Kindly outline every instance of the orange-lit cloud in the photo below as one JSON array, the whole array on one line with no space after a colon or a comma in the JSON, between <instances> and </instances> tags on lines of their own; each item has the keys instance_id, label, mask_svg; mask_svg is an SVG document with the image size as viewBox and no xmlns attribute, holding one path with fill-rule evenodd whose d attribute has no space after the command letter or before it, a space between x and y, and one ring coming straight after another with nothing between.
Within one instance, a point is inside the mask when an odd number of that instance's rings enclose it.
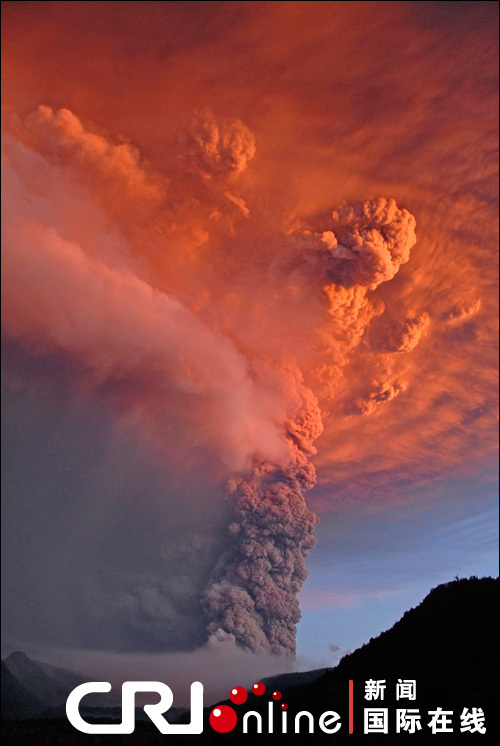
<instances>
[{"instance_id":1,"label":"orange-lit cloud","mask_svg":"<svg viewBox=\"0 0 500 746\"><path fill-rule=\"evenodd\" d=\"M248 238L246 220L221 222L213 232L210 224L230 209L212 190L198 192L197 202L208 205L203 252L240 249L239 242L258 241L273 248L267 263L255 266L250 252L235 264L229 252L223 276L203 277L203 261L185 253L191 274L204 284L205 308L187 288L158 272L144 246L155 239L155 225L165 203L165 221L189 221L189 213L163 197L154 208L149 225L128 204L136 192L139 205L150 198L139 154L128 145L125 150L85 129L73 113L41 106L4 136L5 223L2 268L4 333L37 351L62 352L77 364L77 381L113 403L118 421L132 427L153 452L172 462L172 423L178 432L177 445L187 453L195 446L215 455L229 471L242 473L231 480L234 518L229 528L234 548L220 557L202 597L211 638L239 643L257 653L289 654L295 651L296 625L300 618L297 593L307 575L305 557L314 545L313 532L318 520L305 504L304 493L317 483L312 458L324 426L315 392L325 365L339 382L350 352L359 345L374 311L365 293L394 278L415 243L415 218L392 199L381 198L343 206L331 212L327 242L308 231L288 233L280 213L260 227L258 209ZM240 172L253 139L241 123L217 125L212 115L207 143L201 138L203 168L196 169L203 180L210 166L217 177L230 179ZM244 315L259 298L262 320L247 328L227 312L227 289L234 283ZM308 345L285 331L301 316L310 329ZM90 234L85 222L67 220L68 192L72 209L93 215L94 231ZM169 231L156 237L156 251L170 251ZM114 254L109 253L106 237L112 227L115 233ZM191 180L188 175L181 187L187 195ZM273 309L278 305L282 308L280 325ZM246 264L245 285L239 274ZM188 139L187 154L191 157L193 145ZM337 321L337 333L329 329Z\"/></svg>"},{"instance_id":2,"label":"orange-lit cloud","mask_svg":"<svg viewBox=\"0 0 500 746\"><path fill-rule=\"evenodd\" d=\"M272 515L273 495L303 519L301 534L291 520L280 529L307 553L315 520L296 494L314 485L313 457L321 484L315 504L324 515L333 501L381 494L452 472L475 469L495 452L497 344L496 240L493 41L486 9L457 9L453 17L434 3L424 12L418 3L233 3L215 3L210 14L196 3L92 4L52 3L6 3L4 126L6 133L6 216L4 330L34 351L57 349L77 362L76 384L111 402L118 419L161 454L208 453L228 470L255 469L235 484L240 521L233 527L253 557L252 497L260 488ZM237 595L235 577L253 588L225 629L245 626L243 635L265 650L266 642L255 627L257 590L272 555L286 578L282 598L261 592L261 609L283 604L290 613L271 609L266 637L277 647L294 646L290 629L280 640L272 615L294 625L298 614L291 601L305 575L302 563L269 543L264 562L231 561L205 597L217 630L219 600ZM471 30L459 18L464 12L476 14ZM101 34L118 20L119 34ZM277 493L266 492L272 471Z\"/></svg>"}]
</instances>

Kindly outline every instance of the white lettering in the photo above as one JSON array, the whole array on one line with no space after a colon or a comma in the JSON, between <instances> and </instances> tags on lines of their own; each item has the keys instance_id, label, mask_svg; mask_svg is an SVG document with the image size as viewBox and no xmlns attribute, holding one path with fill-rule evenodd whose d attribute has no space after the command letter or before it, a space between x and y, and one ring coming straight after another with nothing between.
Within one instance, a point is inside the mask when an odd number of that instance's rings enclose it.
<instances>
[{"instance_id":1,"label":"white lettering","mask_svg":"<svg viewBox=\"0 0 500 746\"><path fill-rule=\"evenodd\" d=\"M295 733L300 733L300 719L305 715L309 722L309 733L314 733L314 720L313 716L310 712L306 711L301 711L296 715L295 720Z\"/></svg>"},{"instance_id":2,"label":"white lettering","mask_svg":"<svg viewBox=\"0 0 500 746\"><path fill-rule=\"evenodd\" d=\"M256 720L257 729L256 733L262 733L262 718L260 714L254 711L250 711L244 714L243 721L243 733L248 733L248 720L251 716L255 716Z\"/></svg>"},{"instance_id":3,"label":"white lettering","mask_svg":"<svg viewBox=\"0 0 500 746\"><path fill-rule=\"evenodd\" d=\"M189 724L169 724L162 715L171 707L173 700L172 690L166 684L156 681L136 682L124 682L122 689L122 722L118 724L89 724L81 716L79 710L80 703L84 696L91 693L106 693L111 691L111 684L107 682L92 682L80 685L73 690L68 697L66 704L66 711L69 722L79 731L88 734L130 734L134 732L135 726L135 693L140 692L154 692L160 694L160 701L155 704L144 705L144 711L162 734L201 734L203 730L203 685L199 682L193 682L191 686L191 720Z\"/></svg>"},{"instance_id":4,"label":"white lettering","mask_svg":"<svg viewBox=\"0 0 500 746\"><path fill-rule=\"evenodd\" d=\"M319 726L322 731L326 733L332 734L338 732L341 726L340 719L340 715L333 711L325 711L320 717L319 722ZM330 727L333 723L337 724L332 728Z\"/></svg>"}]
</instances>

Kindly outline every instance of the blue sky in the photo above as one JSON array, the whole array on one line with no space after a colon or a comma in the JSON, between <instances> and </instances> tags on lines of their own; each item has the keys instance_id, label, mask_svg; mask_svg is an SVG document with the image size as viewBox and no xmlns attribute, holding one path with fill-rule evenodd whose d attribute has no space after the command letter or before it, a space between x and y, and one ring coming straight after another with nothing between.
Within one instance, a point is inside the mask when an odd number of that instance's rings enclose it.
<instances>
[{"instance_id":1,"label":"blue sky","mask_svg":"<svg viewBox=\"0 0 500 746\"><path fill-rule=\"evenodd\" d=\"M474 478L439 482L413 492L408 502L397 507L374 503L371 510L363 502L341 508L336 515L322 521L317 531L318 543L308 560L309 576L301 595L303 617L298 627L298 655L321 665L333 665L345 651L354 649L394 624L406 610L418 604L432 588L455 577L498 575L498 519L497 482L494 474L488 472L483 479ZM340 650L334 655L327 645L337 645Z\"/></svg>"}]
</instances>

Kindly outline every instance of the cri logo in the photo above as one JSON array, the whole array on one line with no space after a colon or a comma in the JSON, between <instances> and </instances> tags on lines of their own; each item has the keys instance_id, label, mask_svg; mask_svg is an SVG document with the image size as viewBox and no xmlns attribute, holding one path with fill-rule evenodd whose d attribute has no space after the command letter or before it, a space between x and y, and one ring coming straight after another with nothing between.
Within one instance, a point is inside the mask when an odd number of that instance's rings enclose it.
<instances>
[{"instance_id":1,"label":"cri logo","mask_svg":"<svg viewBox=\"0 0 500 746\"><path fill-rule=\"evenodd\" d=\"M118 724L90 724L81 717L79 707L82 698L88 694L97 692L108 693L111 689L111 684L107 682L92 682L78 686L72 691L67 700L66 709L68 720L78 730L87 734L132 734L135 727L135 696L137 692L157 692L160 696L160 701L155 704L144 705L144 710L150 719L162 734L201 734L203 730L203 685L199 682L191 683L191 719L189 724L170 724L162 715L171 707L173 700L172 690L166 684L155 681L133 682L124 682L122 689L122 722ZM236 727L238 719L235 709L228 705L216 705L209 714L209 724L217 733L228 733ZM319 717L319 728L326 733L335 733L341 728L340 717L335 711L326 711ZM243 716L242 727L243 733L248 733L249 721L253 721L257 733L262 733L263 724L261 713L254 711L248 711ZM282 693L274 690L268 703L267 724L267 732L272 734L274 726L274 705L282 699ZM310 734L314 732L314 717L309 711L301 711L295 717L294 732L299 734L301 721L305 720ZM236 686L230 692L230 700L235 706L247 703L248 693L244 687ZM280 704L281 714L281 733L287 733L287 704L283 702ZM250 690L254 695L261 697L266 693L266 686L261 682L256 682Z\"/></svg>"},{"instance_id":2,"label":"cri logo","mask_svg":"<svg viewBox=\"0 0 500 746\"><path fill-rule=\"evenodd\" d=\"M166 684L156 681L130 681L124 683L122 687L122 722L118 724L92 724L85 721L81 716L79 710L79 705L83 697L91 693L108 693L112 688L110 682L89 682L76 687L70 694L66 703L66 712L69 722L79 731L88 734L130 734L134 732L135 724L135 693L140 692L155 692L160 694L160 701L155 704L144 705L144 710L153 723L162 734L200 734L203 730L203 685L199 682L192 682L191 687L191 720L189 724L176 725L168 723L162 715L171 707L173 700L172 690Z\"/></svg>"},{"instance_id":3,"label":"cri logo","mask_svg":"<svg viewBox=\"0 0 500 746\"><path fill-rule=\"evenodd\" d=\"M189 724L170 724L162 715L171 707L173 700L172 690L166 684L155 681L132 681L122 684L122 722L118 724L94 724L86 722L80 715L79 706L83 697L91 693L108 693L111 689L110 682L92 682L80 685L73 690L67 699L66 711L69 722L79 731L88 734L132 734L135 727L135 695L139 692L155 692L160 694L160 701L155 704L144 705L144 711L162 734L199 734L203 732L203 686L199 681L191 684L191 720ZM214 730L220 733L227 733L234 729L238 720L236 712L230 705L220 705L212 709L209 718L209 723ZM233 704L242 705L248 700L248 693L244 687L238 686L231 690L230 699ZM252 686L252 692L259 697L265 693L265 685L260 681ZM273 700L280 700L282 695L276 690L272 695ZM286 711L287 705L282 703L281 708Z\"/></svg>"}]
</instances>

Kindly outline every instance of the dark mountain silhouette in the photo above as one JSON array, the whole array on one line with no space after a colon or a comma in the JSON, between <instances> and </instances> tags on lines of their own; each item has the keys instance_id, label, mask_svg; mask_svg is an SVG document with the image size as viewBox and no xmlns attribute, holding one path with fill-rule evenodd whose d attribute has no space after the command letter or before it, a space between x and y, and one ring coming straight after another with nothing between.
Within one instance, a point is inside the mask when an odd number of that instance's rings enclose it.
<instances>
[{"instance_id":1,"label":"dark mountain silhouette","mask_svg":"<svg viewBox=\"0 0 500 746\"><path fill-rule=\"evenodd\" d=\"M262 679L262 683L266 684L266 689L270 691L277 690L281 692L288 690L295 686L309 684L321 676L324 676L332 668L322 668L309 671L280 674Z\"/></svg>"},{"instance_id":2,"label":"dark mountain silhouette","mask_svg":"<svg viewBox=\"0 0 500 746\"><path fill-rule=\"evenodd\" d=\"M76 687L87 680L83 677L71 671L29 658L24 652L16 651L2 661L2 719L23 719L35 716L56 719L65 718L65 706L68 695ZM100 694L94 696L88 694L81 712L87 717L121 719L121 707L103 706L114 701L112 695ZM148 720L142 708L136 717L145 721ZM177 714L181 714L185 710L179 709Z\"/></svg>"},{"instance_id":3,"label":"dark mountain silhouette","mask_svg":"<svg viewBox=\"0 0 500 746\"><path fill-rule=\"evenodd\" d=\"M409 611L390 629L341 660L337 666L306 688L302 687L290 692L287 697L291 710L308 709L318 713L330 708L341 713L347 712L347 681L352 678L354 685L354 736L342 731L333 743L387 743L426 742L435 740L427 726L429 711L440 707L454 711L454 734L436 734L436 738L452 743L459 741L490 743L498 737L498 674L499 622L498 579L486 578L469 578L443 584L432 590L420 605ZM388 736L363 735L363 708L372 705L388 708L393 718ZM394 719L396 707L418 708L422 715L422 731L411 735L395 733ZM486 735L460 733L460 715L464 707L482 707L486 715ZM367 702L364 698L364 682L369 679L386 680L387 686L384 702ZM417 681L416 702L396 702L395 689L398 678Z\"/></svg>"},{"instance_id":4,"label":"dark mountain silhouette","mask_svg":"<svg viewBox=\"0 0 500 746\"><path fill-rule=\"evenodd\" d=\"M34 717L42 713L45 707L43 703L31 694L17 679L10 671L5 662L1 661L1 705L2 717L17 718L27 718Z\"/></svg>"},{"instance_id":5,"label":"dark mountain silhouette","mask_svg":"<svg viewBox=\"0 0 500 746\"><path fill-rule=\"evenodd\" d=\"M205 710L206 725L203 736L176 736L176 742L189 744L236 743L241 741L241 716L251 709L262 714L264 726L262 735L254 736L250 727L249 739L261 744L312 743L339 744L392 744L445 742L450 743L496 743L498 738L497 708L498 690L497 668L498 660L498 578L471 578L453 581L437 587L415 608L409 611L390 629L341 660L337 667L323 671L267 679L267 692L277 688L283 693L282 701L288 705L288 730L293 731L294 716L304 709L312 713L315 725L314 734L308 735L305 722L299 735L281 733L279 704L275 704L275 734L266 734L267 712L270 696L256 697L252 693L244 706L235 708L240 714L238 726L230 734L220 735L211 730L208 720L213 705ZM116 737L104 736L86 736L77 732L64 720L30 720L4 726L5 743L46 743L110 743L150 744L162 742L164 738L149 723L139 722L133 735ZM389 714L389 735L363 733L363 711L364 707L386 707ZM416 708L421 713L422 730L412 734L395 734L395 712L397 707ZM464 707L484 709L487 734L460 733L460 715ZM428 711L439 707L453 711L453 733L430 734ZM319 716L326 710L334 710L342 716L342 730L334 735L324 734L318 727ZM364 700L364 684L367 679L385 680L387 686L384 702ZM416 701L396 701L395 688L398 679L413 679L417 681ZM348 681L354 681L354 734L348 735ZM177 721L187 720L189 715L182 715Z\"/></svg>"},{"instance_id":6,"label":"dark mountain silhouette","mask_svg":"<svg viewBox=\"0 0 500 746\"><path fill-rule=\"evenodd\" d=\"M44 705L44 709L64 705L69 694L74 688L86 680L82 677L70 671L31 659L23 652L15 651L5 659L4 664L8 670L29 694Z\"/></svg>"},{"instance_id":7,"label":"dark mountain silhouette","mask_svg":"<svg viewBox=\"0 0 500 746\"><path fill-rule=\"evenodd\" d=\"M259 735L258 740L261 744L310 743L347 744L391 744L441 742L496 743L498 735L498 624L499 618L498 579L457 579L433 589L420 605L409 611L390 629L352 653L343 657L337 666L311 681L281 689L289 714L289 731L293 729L293 717L303 709L314 714L315 733ZM389 734L364 734L363 709L370 706L387 708L389 712ZM412 734L396 734L395 723L396 708L418 708L421 714L422 730ZM460 715L464 707L484 709L486 719L486 734L460 733ZM454 733L432 734L427 725L430 719L428 712L439 707L453 711ZM318 730L319 715L329 709L341 714L343 726L338 734L328 735ZM396 701L395 691L397 679L408 679L417 681L417 701ZM364 684L367 679L387 681L384 701L365 701ZM269 697L251 696L243 711L254 710L262 714L265 732ZM354 734L347 733L348 710L348 680L354 681ZM205 743L216 743L219 736L211 732L207 722ZM238 728L226 737L226 743L237 742L242 736ZM275 731L279 729L280 715L278 706Z\"/></svg>"}]
</instances>

